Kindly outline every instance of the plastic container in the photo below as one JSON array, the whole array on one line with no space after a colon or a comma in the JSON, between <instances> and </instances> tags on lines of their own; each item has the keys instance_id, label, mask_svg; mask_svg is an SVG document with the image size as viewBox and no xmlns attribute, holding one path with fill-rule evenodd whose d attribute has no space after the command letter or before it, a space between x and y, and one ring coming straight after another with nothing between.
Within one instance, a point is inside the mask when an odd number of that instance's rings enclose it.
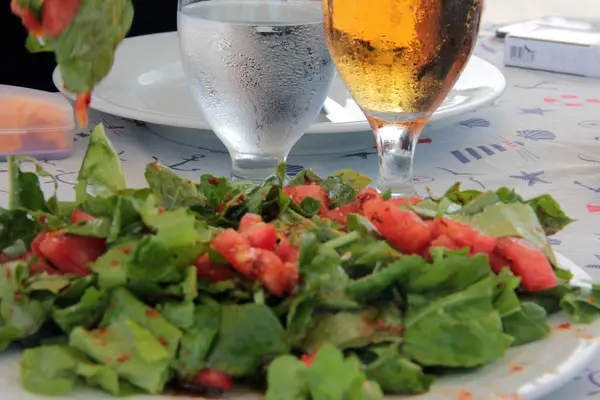
<instances>
[{"instance_id":1,"label":"plastic container","mask_svg":"<svg viewBox=\"0 0 600 400\"><path fill-rule=\"evenodd\" d=\"M0 85L0 160L5 160L8 155L28 155L43 160L58 159L68 157L72 151L75 132L75 124L72 106L63 96L59 94L12 86Z\"/></svg>"}]
</instances>

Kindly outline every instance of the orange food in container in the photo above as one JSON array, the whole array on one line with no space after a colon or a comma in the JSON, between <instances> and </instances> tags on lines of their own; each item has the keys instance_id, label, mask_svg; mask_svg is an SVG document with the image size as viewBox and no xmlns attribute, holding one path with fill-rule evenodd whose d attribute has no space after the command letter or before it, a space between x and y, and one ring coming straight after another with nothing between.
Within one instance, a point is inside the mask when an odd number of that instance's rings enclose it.
<instances>
[{"instance_id":1,"label":"orange food in container","mask_svg":"<svg viewBox=\"0 0 600 400\"><path fill-rule=\"evenodd\" d=\"M15 154L28 155L44 160L65 158L69 156L72 150L75 131L75 125L72 106L63 96L59 94L18 87L0 85L0 160L5 160L6 156Z\"/></svg>"}]
</instances>

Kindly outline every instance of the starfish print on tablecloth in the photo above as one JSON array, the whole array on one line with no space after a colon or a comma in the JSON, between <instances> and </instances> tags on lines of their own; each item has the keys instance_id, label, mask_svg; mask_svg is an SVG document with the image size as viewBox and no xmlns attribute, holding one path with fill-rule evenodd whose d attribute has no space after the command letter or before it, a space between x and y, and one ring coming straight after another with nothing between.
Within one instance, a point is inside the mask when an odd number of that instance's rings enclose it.
<instances>
[{"instance_id":1,"label":"starfish print on tablecloth","mask_svg":"<svg viewBox=\"0 0 600 400\"><path fill-rule=\"evenodd\" d=\"M542 183L549 184L552 182L541 179L540 176L544 174L544 171L540 171L531 173L528 173L524 171L520 171L521 175L512 175L508 177L521 180L528 182L528 186L533 186L537 183Z\"/></svg>"},{"instance_id":2,"label":"starfish print on tablecloth","mask_svg":"<svg viewBox=\"0 0 600 400\"><path fill-rule=\"evenodd\" d=\"M526 108L520 108L521 112L520 114L526 114L539 115L544 116L546 112L552 112L556 110L552 110L537 108L530 108L532 109Z\"/></svg>"}]
</instances>

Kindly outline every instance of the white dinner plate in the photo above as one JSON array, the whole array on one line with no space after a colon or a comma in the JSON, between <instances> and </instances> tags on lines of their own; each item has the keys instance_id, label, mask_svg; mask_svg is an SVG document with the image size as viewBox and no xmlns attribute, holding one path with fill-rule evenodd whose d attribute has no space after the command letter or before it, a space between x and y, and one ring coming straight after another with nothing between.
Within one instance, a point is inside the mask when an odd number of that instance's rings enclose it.
<instances>
[{"instance_id":1,"label":"white dinner plate","mask_svg":"<svg viewBox=\"0 0 600 400\"><path fill-rule=\"evenodd\" d=\"M174 127L210 130L209 126L202 116L189 90L180 61L179 46L176 32L127 38L117 50L114 65L110 73L94 90L91 104L91 108L110 114L145 122ZM474 55L449 96L431 119L437 120L454 116L476 109L491 102L503 92L506 84L504 76L496 67ZM369 126L360 110L349 94L340 78L336 78L324 108L329 116L321 114L306 133L317 134L369 131ZM54 85L67 97L74 98L73 94L65 91L61 74L57 67L53 74Z\"/></svg>"},{"instance_id":2,"label":"white dinner plate","mask_svg":"<svg viewBox=\"0 0 600 400\"><path fill-rule=\"evenodd\" d=\"M487 400L528 400L537 399L564 385L584 369L600 349L600 320L590 325L568 325L569 318L563 313L549 317L549 323L552 328L550 336L545 340L518 347L510 350L503 359L468 374L456 374L438 379L429 392L418 396L387 396L386 400L454 400L458 399ZM0 354L0 399L5 400L35 400L43 398L25 392L19 385L19 351ZM99 391L87 388L79 388L72 394L60 398L66 400L109 400L113 398ZM556 255L561 266L573 272L576 278L576 284L585 285L593 279L573 262L558 254ZM128 397L133 400L192 400L205 399L197 396L193 397L179 396L173 397L168 396L140 396ZM224 397L229 400L256 400L262 398L259 394L238 392Z\"/></svg>"}]
</instances>

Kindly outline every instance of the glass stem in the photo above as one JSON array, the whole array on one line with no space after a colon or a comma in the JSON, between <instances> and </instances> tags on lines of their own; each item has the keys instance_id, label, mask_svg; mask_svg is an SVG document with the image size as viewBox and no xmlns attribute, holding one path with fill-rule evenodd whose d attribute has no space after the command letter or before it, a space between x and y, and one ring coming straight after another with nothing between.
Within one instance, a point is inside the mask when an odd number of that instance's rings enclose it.
<instances>
[{"instance_id":1,"label":"glass stem","mask_svg":"<svg viewBox=\"0 0 600 400\"><path fill-rule=\"evenodd\" d=\"M379 161L379 176L377 182L377 188L380 192L391 191L393 197L408 197L416 195L413 183L413 161L415 149L419 137L428 119L428 116L408 121L385 121L377 117L367 116L375 135L377 145Z\"/></svg>"}]
</instances>

